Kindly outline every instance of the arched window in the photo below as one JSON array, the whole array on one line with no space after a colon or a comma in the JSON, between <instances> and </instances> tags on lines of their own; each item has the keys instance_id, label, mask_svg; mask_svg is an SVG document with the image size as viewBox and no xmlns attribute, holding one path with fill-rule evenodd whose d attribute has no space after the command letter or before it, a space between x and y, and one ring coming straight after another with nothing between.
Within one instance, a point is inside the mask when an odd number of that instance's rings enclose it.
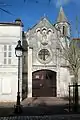
<instances>
[{"instance_id":1,"label":"arched window","mask_svg":"<svg viewBox=\"0 0 80 120\"><path fill-rule=\"evenodd\" d=\"M37 32L40 32L40 29L38 29Z\"/></svg>"},{"instance_id":2,"label":"arched window","mask_svg":"<svg viewBox=\"0 0 80 120\"><path fill-rule=\"evenodd\" d=\"M40 28L37 28L36 31L38 34L40 32Z\"/></svg>"},{"instance_id":3,"label":"arched window","mask_svg":"<svg viewBox=\"0 0 80 120\"><path fill-rule=\"evenodd\" d=\"M48 29L44 27L43 29L42 27L42 33L45 34L46 34L47 30Z\"/></svg>"},{"instance_id":4,"label":"arched window","mask_svg":"<svg viewBox=\"0 0 80 120\"><path fill-rule=\"evenodd\" d=\"M51 34L49 33L54 32L50 29L48 29L47 34Z\"/></svg>"},{"instance_id":5,"label":"arched window","mask_svg":"<svg viewBox=\"0 0 80 120\"><path fill-rule=\"evenodd\" d=\"M43 28L42 31L46 31L46 28Z\"/></svg>"},{"instance_id":6,"label":"arched window","mask_svg":"<svg viewBox=\"0 0 80 120\"><path fill-rule=\"evenodd\" d=\"M36 32L38 36L42 33L41 32L40 28L38 28L37 27Z\"/></svg>"}]
</instances>

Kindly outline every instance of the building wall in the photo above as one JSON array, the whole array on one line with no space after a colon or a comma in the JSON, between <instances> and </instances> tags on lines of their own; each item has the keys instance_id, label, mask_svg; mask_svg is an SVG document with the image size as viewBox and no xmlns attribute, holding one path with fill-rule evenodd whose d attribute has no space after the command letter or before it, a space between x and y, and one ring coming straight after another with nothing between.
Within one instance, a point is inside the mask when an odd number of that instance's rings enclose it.
<instances>
[{"instance_id":1,"label":"building wall","mask_svg":"<svg viewBox=\"0 0 80 120\"><path fill-rule=\"evenodd\" d=\"M70 75L69 71L67 67L61 67L60 70L60 87L59 85L60 89L60 96L63 97L68 97L69 93L69 86L68 88L70 81Z\"/></svg>"},{"instance_id":2,"label":"building wall","mask_svg":"<svg viewBox=\"0 0 80 120\"><path fill-rule=\"evenodd\" d=\"M16 101L18 81L18 60L16 56L15 55L15 48L17 44L17 41L20 40L22 41L21 37L22 39L21 33L22 35L21 31L22 27L19 25L15 26L17 25L0 24L0 102L7 101L13 102ZM4 64L4 45L11 46L11 64L8 63ZM23 86L22 85L22 75L20 75L20 86ZM6 60L10 59L8 57L8 46L7 48L7 53L6 51L7 55ZM22 72L22 64L20 67L21 72L20 70L21 74ZM20 87L20 92L22 88Z\"/></svg>"}]
</instances>

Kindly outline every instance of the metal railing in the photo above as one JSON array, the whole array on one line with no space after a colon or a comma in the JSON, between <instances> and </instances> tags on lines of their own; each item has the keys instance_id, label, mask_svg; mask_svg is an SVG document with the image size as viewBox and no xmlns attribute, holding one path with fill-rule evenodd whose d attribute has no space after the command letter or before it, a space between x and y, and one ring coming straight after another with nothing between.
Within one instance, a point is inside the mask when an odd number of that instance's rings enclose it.
<instances>
[{"instance_id":1,"label":"metal railing","mask_svg":"<svg viewBox=\"0 0 80 120\"><path fill-rule=\"evenodd\" d=\"M74 112L78 112L79 104L79 89L80 85L76 84L78 83L73 83L73 85L70 85L69 83L69 112L73 111Z\"/></svg>"}]
</instances>

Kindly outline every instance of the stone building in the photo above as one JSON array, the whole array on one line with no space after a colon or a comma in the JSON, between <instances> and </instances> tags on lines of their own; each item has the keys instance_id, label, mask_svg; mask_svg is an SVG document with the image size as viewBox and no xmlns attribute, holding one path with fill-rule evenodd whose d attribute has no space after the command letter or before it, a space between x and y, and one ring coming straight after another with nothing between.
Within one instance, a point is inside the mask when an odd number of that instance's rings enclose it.
<instances>
[{"instance_id":1,"label":"stone building","mask_svg":"<svg viewBox=\"0 0 80 120\"><path fill-rule=\"evenodd\" d=\"M63 97L68 95L68 85L70 81L70 77L69 68L64 59L60 57L60 49L61 51L60 40L64 47L65 43L65 39L69 40L70 38L70 25L65 15L62 7L61 6L60 10L56 23L54 24L49 21L47 17L43 17L38 23L26 32L24 34L24 41L27 41L28 45L27 55L26 53L25 53L23 61L24 67L25 67L24 61L28 62L25 64L29 66L26 66L27 72L27 74L24 70L24 75L23 77L25 80L23 79L23 81L26 81L26 76L27 76L27 93L27 97L33 97L37 96L42 97ZM22 83L25 84L24 82Z\"/></svg>"},{"instance_id":2,"label":"stone building","mask_svg":"<svg viewBox=\"0 0 80 120\"><path fill-rule=\"evenodd\" d=\"M24 31L22 29L23 25L20 19L15 20L15 22L11 23L0 23L0 101L16 101L17 91L18 81L17 83L18 69L18 61L15 55L15 48L17 44L17 41L20 39L25 50L23 54L23 58L21 58L20 71L20 91L21 99L23 99L27 97L36 97L34 96L43 97L64 97L68 95L68 85L70 81L71 78L68 65L66 61L61 57L60 56L61 49L60 42L60 40L63 45L65 45L65 37L68 41L70 38L70 25L65 15L62 7L61 6L59 13L56 23L54 24L49 21L47 17L43 17L37 24L27 31L22 32Z\"/></svg>"}]
</instances>

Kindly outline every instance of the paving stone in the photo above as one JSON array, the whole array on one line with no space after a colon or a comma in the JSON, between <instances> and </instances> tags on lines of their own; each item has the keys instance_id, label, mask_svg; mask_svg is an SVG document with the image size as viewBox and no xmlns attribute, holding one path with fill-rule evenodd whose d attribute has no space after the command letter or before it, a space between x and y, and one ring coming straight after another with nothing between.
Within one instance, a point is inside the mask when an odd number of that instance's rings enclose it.
<instances>
[{"instance_id":1,"label":"paving stone","mask_svg":"<svg viewBox=\"0 0 80 120\"><path fill-rule=\"evenodd\" d=\"M58 115L54 116L20 116L6 117L0 117L0 120L80 120L80 115L65 115L67 116L63 115Z\"/></svg>"}]
</instances>

